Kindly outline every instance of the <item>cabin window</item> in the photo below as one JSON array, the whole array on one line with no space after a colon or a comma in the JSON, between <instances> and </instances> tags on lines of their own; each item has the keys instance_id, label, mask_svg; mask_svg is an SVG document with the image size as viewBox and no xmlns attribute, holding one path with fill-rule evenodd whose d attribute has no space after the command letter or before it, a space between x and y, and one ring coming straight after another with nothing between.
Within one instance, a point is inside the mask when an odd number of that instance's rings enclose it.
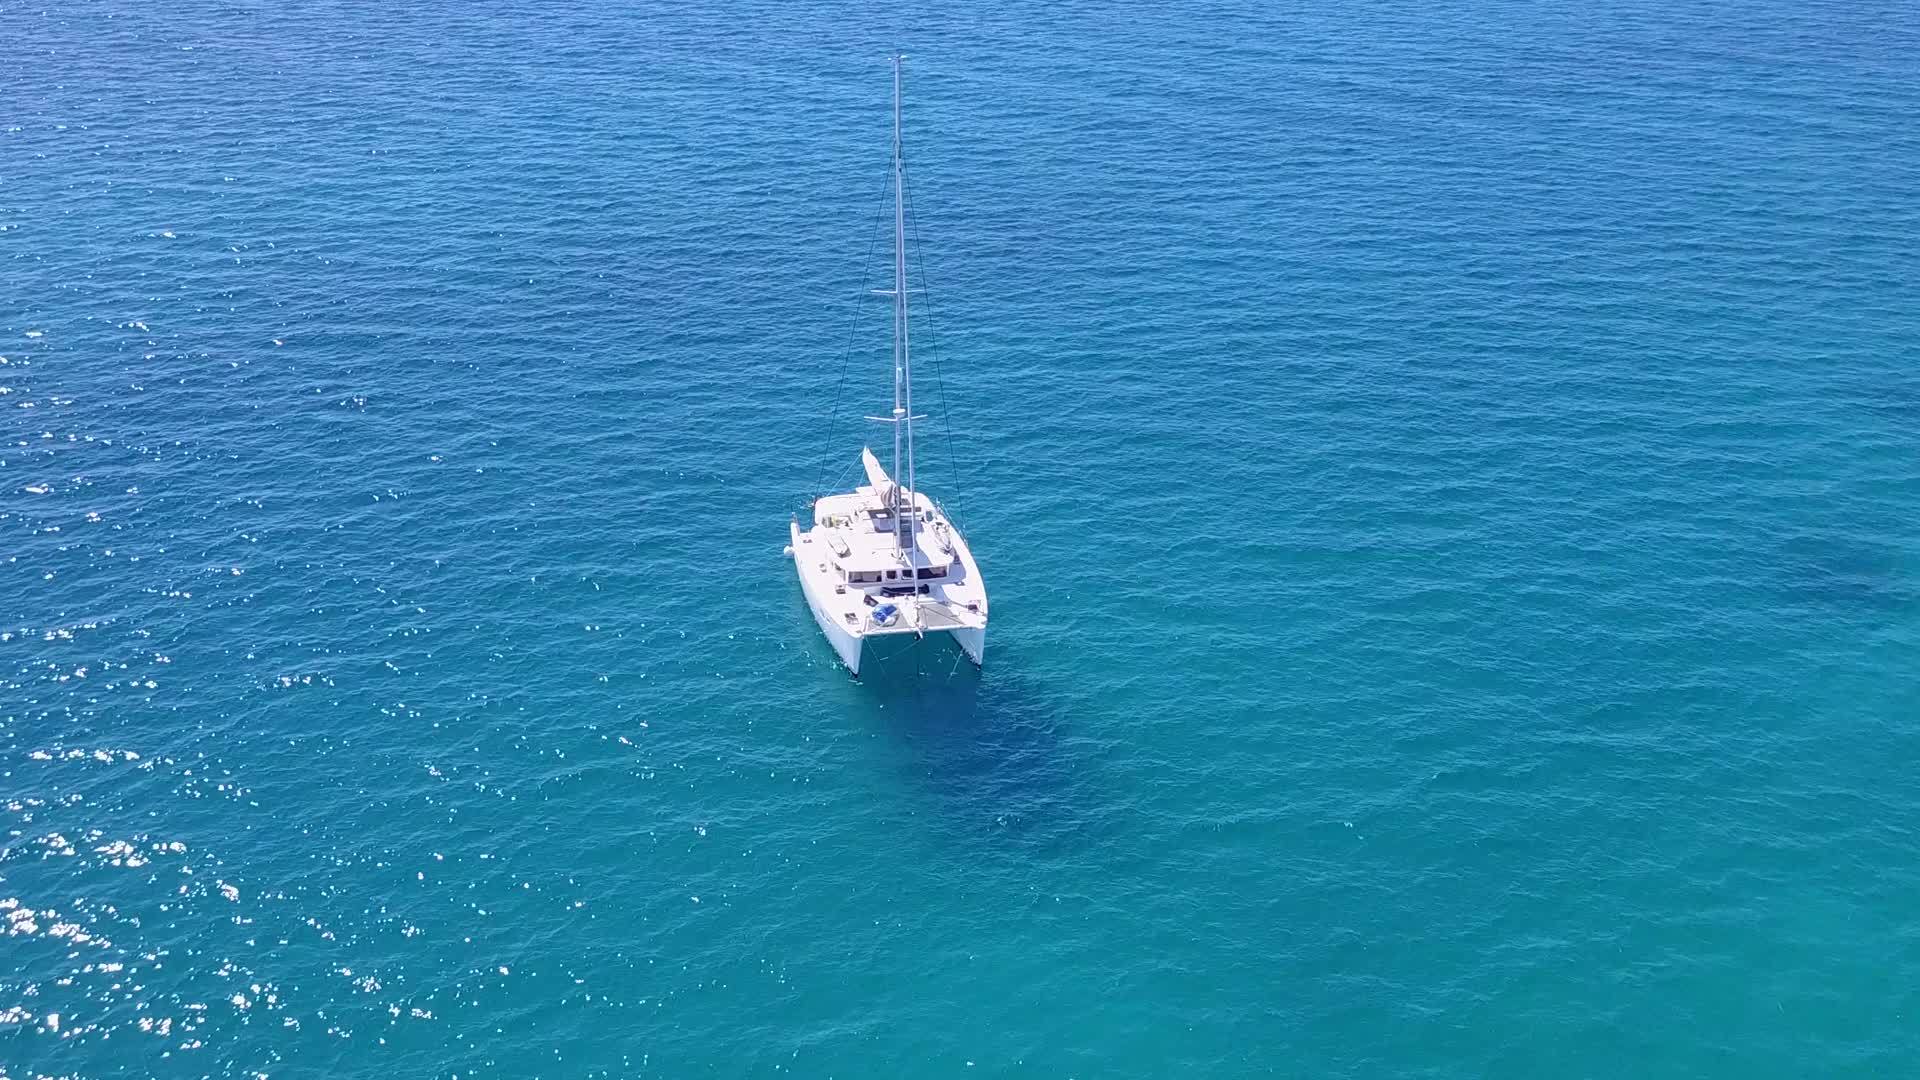
<instances>
[{"instance_id":1,"label":"cabin window","mask_svg":"<svg viewBox=\"0 0 1920 1080\"><path fill-rule=\"evenodd\" d=\"M885 574L886 580L894 580L897 576L897 572L893 570L887 570Z\"/></svg>"},{"instance_id":2,"label":"cabin window","mask_svg":"<svg viewBox=\"0 0 1920 1080\"><path fill-rule=\"evenodd\" d=\"M943 566L935 567L923 567L918 569L918 577L921 579L931 579L944 578L947 573L947 568Z\"/></svg>"}]
</instances>

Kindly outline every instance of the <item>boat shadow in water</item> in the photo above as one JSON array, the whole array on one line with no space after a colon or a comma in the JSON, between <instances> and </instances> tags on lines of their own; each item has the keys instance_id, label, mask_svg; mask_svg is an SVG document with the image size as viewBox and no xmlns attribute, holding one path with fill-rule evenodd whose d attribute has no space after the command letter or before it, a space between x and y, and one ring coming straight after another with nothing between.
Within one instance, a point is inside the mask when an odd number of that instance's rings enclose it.
<instances>
[{"instance_id":1,"label":"boat shadow in water","mask_svg":"<svg viewBox=\"0 0 1920 1080\"><path fill-rule=\"evenodd\" d=\"M964 842L986 844L996 851L1037 856L1067 855L1090 846L1113 822L1099 795L1093 757L1075 744L1068 721L1044 690L1006 670L979 671L950 644L930 639L882 657L869 657L859 681L859 696L873 706L873 723L899 748L901 766L938 806L940 824Z\"/></svg>"},{"instance_id":2,"label":"boat shadow in water","mask_svg":"<svg viewBox=\"0 0 1920 1080\"><path fill-rule=\"evenodd\" d=\"M1790 539L1782 545L1779 561L1783 588L1796 598L1809 603L1891 612L1920 610L1920 578L1907 573L1903 550L1892 542L1814 534Z\"/></svg>"}]
</instances>

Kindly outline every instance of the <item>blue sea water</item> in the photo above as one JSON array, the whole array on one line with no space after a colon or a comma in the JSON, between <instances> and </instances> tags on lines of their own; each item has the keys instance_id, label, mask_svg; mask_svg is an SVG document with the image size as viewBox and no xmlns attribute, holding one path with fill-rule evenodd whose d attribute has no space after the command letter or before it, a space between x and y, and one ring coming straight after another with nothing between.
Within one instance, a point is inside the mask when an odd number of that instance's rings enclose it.
<instances>
[{"instance_id":1,"label":"blue sea water","mask_svg":"<svg viewBox=\"0 0 1920 1080\"><path fill-rule=\"evenodd\" d=\"M1199 1076L1387 1077L1912 1076L1920 1064L1920 24L1910 3L1510 3L835 5L125 3L78 0L0 14L0 1077ZM932 645L856 682L832 662L781 553L789 514L852 461L890 390L873 239L887 165L889 50L908 52L906 126L923 266L920 478L966 526L995 600L986 670Z\"/></svg>"}]
</instances>

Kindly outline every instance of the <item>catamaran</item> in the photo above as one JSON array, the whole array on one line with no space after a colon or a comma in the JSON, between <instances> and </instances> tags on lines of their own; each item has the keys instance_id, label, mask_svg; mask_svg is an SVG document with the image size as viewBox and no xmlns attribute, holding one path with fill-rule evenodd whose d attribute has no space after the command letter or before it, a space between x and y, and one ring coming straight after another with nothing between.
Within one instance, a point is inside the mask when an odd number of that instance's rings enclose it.
<instances>
[{"instance_id":1,"label":"catamaran","mask_svg":"<svg viewBox=\"0 0 1920 1080\"><path fill-rule=\"evenodd\" d=\"M893 150L894 262L893 289L878 291L893 298L893 408L888 416L866 418L892 425L892 470L884 469L870 448L862 448L861 459L867 481L850 492L823 495L813 502L813 526L803 531L797 515L790 523L790 548L804 595L820 629L852 674L859 675L868 639L948 634L975 665L983 663L989 602L979 568L959 530L938 503L917 488L914 465L914 422L926 416L913 413L906 254L904 169L901 146L901 57L893 57Z\"/></svg>"}]
</instances>

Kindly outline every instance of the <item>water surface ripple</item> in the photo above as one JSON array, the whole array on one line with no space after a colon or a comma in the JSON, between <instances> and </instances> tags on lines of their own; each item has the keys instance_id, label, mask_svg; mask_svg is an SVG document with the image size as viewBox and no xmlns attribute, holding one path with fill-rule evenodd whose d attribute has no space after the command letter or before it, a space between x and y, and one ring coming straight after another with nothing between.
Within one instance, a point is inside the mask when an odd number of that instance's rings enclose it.
<instances>
[{"instance_id":1,"label":"water surface ripple","mask_svg":"<svg viewBox=\"0 0 1920 1080\"><path fill-rule=\"evenodd\" d=\"M1920 28L1908 4L1342 3L1308 11L1207 2L1154 9L1089 1L858 14L817 4L525 5L76 2L0 10L0 640L0 1077L1076 1076L1554 1077L1911 1075L1916 1064L1920 598ZM887 159L887 51L908 51L908 147L925 260L922 402L939 415L919 472L962 520L992 582L996 621L984 674L930 647L857 684L831 662L781 556L787 516L821 476L851 462L888 390L882 308L865 310L838 427L827 425Z\"/></svg>"}]
</instances>

